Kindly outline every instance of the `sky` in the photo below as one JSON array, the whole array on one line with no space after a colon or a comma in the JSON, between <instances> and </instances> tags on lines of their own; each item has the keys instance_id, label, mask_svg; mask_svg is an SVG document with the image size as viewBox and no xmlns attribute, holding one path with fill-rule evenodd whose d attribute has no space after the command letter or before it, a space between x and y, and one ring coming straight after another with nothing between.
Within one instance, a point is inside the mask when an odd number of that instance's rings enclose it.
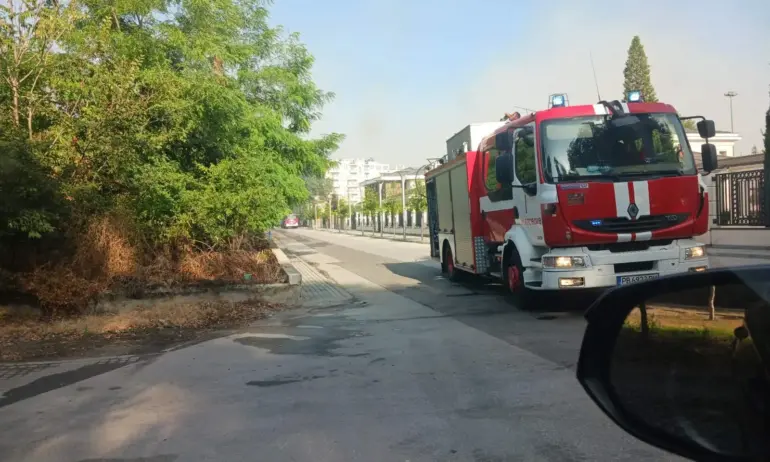
<instances>
[{"instance_id":1,"label":"sky","mask_svg":"<svg viewBox=\"0 0 770 462\"><path fill-rule=\"evenodd\" d=\"M313 126L313 135L336 132L347 136L333 158L364 157L391 164L422 165L427 159L445 155L446 139L470 123L494 121L519 107L537 110L547 108L549 93L567 93L572 105L598 102L590 58L592 54L602 99L622 99L623 68L632 37L639 34L648 57L652 78L659 100L673 105L681 115L701 115L715 120L718 130L730 130L730 108L725 92L734 90L733 111L735 129L744 139L736 145L736 153L748 154L754 144L761 150L765 113L770 105L770 3L762 0L720 1L605 1L543 0L523 2L508 0L445 1L423 0L275 0L270 8L272 25L282 25L287 32L299 32L302 41L316 59L313 76L319 88L336 93L335 99L323 109L323 118Z\"/></svg>"}]
</instances>

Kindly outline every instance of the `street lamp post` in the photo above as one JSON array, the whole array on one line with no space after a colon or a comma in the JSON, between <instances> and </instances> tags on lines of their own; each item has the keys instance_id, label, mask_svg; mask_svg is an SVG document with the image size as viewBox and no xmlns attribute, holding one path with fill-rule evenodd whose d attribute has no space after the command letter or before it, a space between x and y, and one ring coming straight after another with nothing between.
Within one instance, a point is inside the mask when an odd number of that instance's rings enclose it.
<instances>
[{"instance_id":1,"label":"street lamp post","mask_svg":"<svg viewBox=\"0 0 770 462\"><path fill-rule=\"evenodd\" d=\"M430 162L429 163L422 166L415 171L414 177L415 185L415 189L417 186L417 176L419 175L420 171L431 165ZM424 241L424 220L422 216L420 218L420 236L421 242ZM420 211L420 214L425 213L422 211Z\"/></svg>"},{"instance_id":2,"label":"street lamp post","mask_svg":"<svg viewBox=\"0 0 770 462\"><path fill-rule=\"evenodd\" d=\"M729 98L730 110L731 132L732 133L734 133L733 114L733 98L738 95L737 92L733 91L729 91L724 94L724 96Z\"/></svg>"},{"instance_id":3,"label":"street lamp post","mask_svg":"<svg viewBox=\"0 0 770 462\"><path fill-rule=\"evenodd\" d=\"M406 202L405 189L406 185L404 172L400 171L399 170L399 174L401 178L401 184L402 206L402 239L406 242L406 223L407 219L406 216L407 212L406 207Z\"/></svg>"},{"instance_id":4,"label":"street lamp post","mask_svg":"<svg viewBox=\"0 0 770 462\"><path fill-rule=\"evenodd\" d=\"M379 209L378 214L380 233L380 237L382 238L384 233L383 224L384 218L384 214L382 210L382 183L378 181L378 194L379 198L378 207Z\"/></svg>"}]
</instances>

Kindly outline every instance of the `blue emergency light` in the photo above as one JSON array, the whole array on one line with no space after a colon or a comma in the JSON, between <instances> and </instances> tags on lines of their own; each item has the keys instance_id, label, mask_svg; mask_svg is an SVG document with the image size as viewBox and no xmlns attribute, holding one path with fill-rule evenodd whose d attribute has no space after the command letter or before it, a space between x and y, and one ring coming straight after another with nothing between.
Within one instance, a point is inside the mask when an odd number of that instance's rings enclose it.
<instances>
[{"instance_id":1,"label":"blue emergency light","mask_svg":"<svg viewBox=\"0 0 770 462\"><path fill-rule=\"evenodd\" d=\"M564 95L560 94L556 94L551 96L551 106L554 107L564 107L565 105L565 100Z\"/></svg>"},{"instance_id":2,"label":"blue emergency light","mask_svg":"<svg viewBox=\"0 0 770 462\"><path fill-rule=\"evenodd\" d=\"M631 103L637 103L642 102L642 97L641 92L637 90L632 90L634 91L629 91L627 94L627 101Z\"/></svg>"}]
</instances>

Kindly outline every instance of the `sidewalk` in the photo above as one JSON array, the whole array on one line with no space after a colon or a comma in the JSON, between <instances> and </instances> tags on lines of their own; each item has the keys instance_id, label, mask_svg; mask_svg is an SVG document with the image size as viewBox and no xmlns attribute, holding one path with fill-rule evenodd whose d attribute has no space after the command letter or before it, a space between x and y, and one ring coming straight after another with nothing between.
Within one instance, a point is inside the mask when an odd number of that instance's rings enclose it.
<instances>
[{"instance_id":1,"label":"sidewalk","mask_svg":"<svg viewBox=\"0 0 770 462\"><path fill-rule=\"evenodd\" d=\"M274 234L273 239L288 257L292 265L301 275L300 302L303 307L318 308L339 305L352 302L354 298L350 293L341 288L338 284L325 274L324 267L332 262L326 256L319 254L313 249L284 235L278 236Z\"/></svg>"},{"instance_id":2,"label":"sidewalk","mask_svg":"<svg viewBox=\"0 0 770 462\"><path fill-rule=\"evenodd\" d=\"M432 267L440 272L440 264L437 260L430 257L429 246L421 242L374 238L367 235L361 236L360 234L344 233L319 229L302 228L283 234L286 235L296 235L298 240L308 238L366 253L401 262L411 262L426 266Z\"/></svg>"},{"instance_id":3,"label":"sidewalk","mask_svg":"<svg viewBox=\"0 0 770 462\"><path fill-rule=\"evenodd\" d=\"M736 246L708 246L707 252L711 259L712 267L742 266L748 266L770 264L770 249L766 248L755 248Z\"/></svg>"},{"instance_id":4,"label":"sidewalk","mask_svg":"<svg viewBox=\"0 0 770 462\"><path fill-rule=\"evenodd\" d=\"M394 235L392 230L386 230L382 233L369 230L353 230L347 229L343 230L324 228L304 228L309 230L322 231L332 233L347 234L362 237L367 237L377 239L383 239L404 242L403 234L401 230L397 229ZM415 231L418 233L416 236L414 230L407 229L406 241L409 242L423 243L427 245L429 242L427 228L424 232L424 236L421 240L419 233L419 229Z\"/></svg>"}]
</instances>

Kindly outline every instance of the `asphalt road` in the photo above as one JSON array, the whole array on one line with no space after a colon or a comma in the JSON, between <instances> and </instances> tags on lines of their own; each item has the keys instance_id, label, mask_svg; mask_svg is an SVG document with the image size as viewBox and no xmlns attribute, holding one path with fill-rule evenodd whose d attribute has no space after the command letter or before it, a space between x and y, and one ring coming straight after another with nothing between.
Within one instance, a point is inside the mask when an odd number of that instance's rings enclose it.
<instances>
[{"instance_id":1,"label":"asphalt road","mask_svg":"<svg viewBox=\"0 0 770 462\"><path fill-rule=\"evenodd\" d=\"M233 461L519 461L677 460L626 435L609 421L583 393L573 376L583 322L578 311L556 306L530 313L520 312L505 302L496 288L481 284L453 285L440 277L437 264L421 255L425 245L355 238L305 230L277 232L287 250L338 282L355 300L334 306L303 308L284 312L238 333L145 357L84 360L53 364L24 364L0 370L0 461L142 462Z\"/></svg>"},{"instance_id":2,"label":"asphalt road","mask_svg":"<svg viewBox=\"0 0 770 462\"><path fill-rule=\"evenodd\" d=\"M565 367L572 367L576 365L585 324L583 312L595 298L590 295L575 295L565 299L542 298L539 308L526 312L520 311L506 298L500 285L492 281L468 278L461 283L452 283L441 277L439 263L429 258L427 245L358 237L326 231L300 229L282 232L278 235L302 243L322 254L333 258L337 265L358 275L388 290L457 320L464 324Z\"/></svg>"}]
</instances>

